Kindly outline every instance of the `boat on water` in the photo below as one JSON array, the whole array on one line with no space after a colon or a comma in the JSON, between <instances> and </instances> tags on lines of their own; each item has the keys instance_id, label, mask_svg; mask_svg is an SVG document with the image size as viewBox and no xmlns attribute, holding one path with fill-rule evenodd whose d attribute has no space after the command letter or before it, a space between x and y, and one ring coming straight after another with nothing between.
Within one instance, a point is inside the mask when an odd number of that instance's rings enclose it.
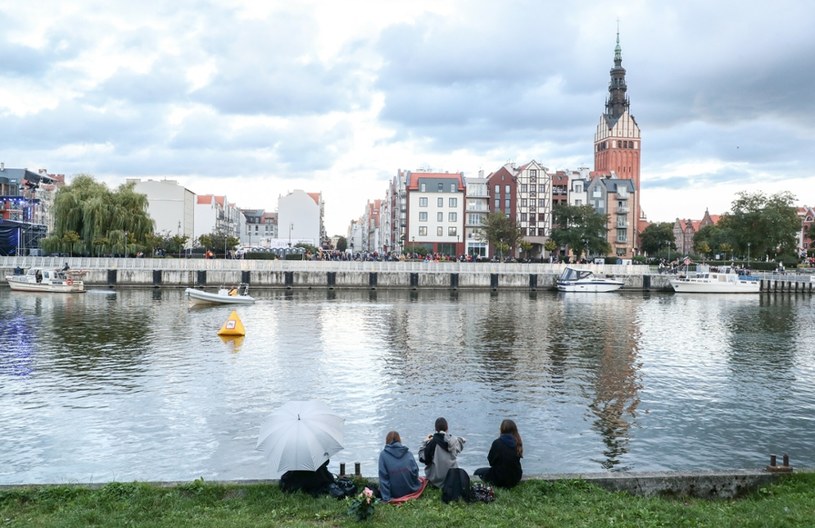
<instances>
[{"instance_id":1,"label":"boat on water","mask_svg":"<svg viewBox=\"0 0 815 528\"><path fill-rule=\"evenodd\" d=\"M242 283L240 286L231 288L220 288L217 293L202 290L188 287L185 291L191 306L201 305L222 304L230 304L234 305L251 304L256 300L248 294L248 284Z\"/></svg>"},{"instance_id":2,"label":"boat on water","mask_svg":"<svg viewBox=\"0 0 815 528\"><path fill-rule=\"evenodd\" d=\"M671 286L676 293L759 293L761 282L759 278L751 276L744 270L739 271L730 266L716 267L703 266L694 274L686 274L670 281Z\"/></svg>"},{"instance_id":3,"label":"boat on water","mask_svg":"<svg viewBox=\"0 0 815 528\"><path fill-rule=\"evenodd\" d=\"M5 277L11 289L17 291L55 293L84 293L85 289L82 278L86 272L78 270L31 267L21 274L6 275Z\"/></svg>"},{"instance_id":4,"label":"boat on water","mask_svg":"<svg viewBox=\"0 0 815 528\"><path fill-rule=\"evenodd\" d=\"M623 287L624 282L610 278L597 276L592 270L576 268L567 266L557 280L557 290L565 292L591 292L595 293L616 291Z\"/></svg>"}]
</instances>

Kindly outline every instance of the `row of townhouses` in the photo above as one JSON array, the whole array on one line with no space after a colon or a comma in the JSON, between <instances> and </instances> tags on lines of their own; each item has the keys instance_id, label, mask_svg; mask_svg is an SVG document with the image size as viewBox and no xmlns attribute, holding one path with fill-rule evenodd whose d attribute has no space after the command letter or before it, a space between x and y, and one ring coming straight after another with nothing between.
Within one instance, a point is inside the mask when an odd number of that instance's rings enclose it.
<instances>
[{"instance_id":1,"label":"row of townhouses","mask_svg":"<svg viewBox=\"0 0 815 528\"><path fill-rule=\"evenodd\" d=\"M283 248L302 243L320 246L327 240L324 224L324 204L320 193L308 193L298 190L279 196L277 211L268 213L263 210L241 209L224 196L205 194L197 194L172 180L150 180L128 179L126 183L133 183L134 191L147 197L148 213L154 222L154 232L161 236L187 236L187 248L193 248L201 235L216 234L237 237L243 246L258 248ZM54 221L51 211L57 191L66 184L64 174L49 174L44 168L36 172L27 169L7 168L0 162L0 255L18 255L37 254L40 240L53 231Z\"/></svg>"},{"instance_id":2,"label":"row of townhouses","mask_svg":"<svg viewBox=\"0 0 815 528\"><path fill-rule=\"evenodd\" d=\"M364 251L401 252L420 245L429 251L455 255L492 256L495 252L478 233L483 217L492 212L502 212L515 221L531 247L530 256L540 258L548 256L545 247L553 228L553 208L556 204L589 205L608 217L607 235L612 254L628 259L639 252L637 237L647 220L640 207L640 178L641 138L639 126L631 113L618 33L605 108L594 134L594 170L585 167L574 170L551 170L535 160L521 165L507 164L486 176L482 173L467 179L462 173L398 172L385 191L385 198L369 202L362 217L351 224L348 235L357 249Z\"/></svg>"}]
</instances>

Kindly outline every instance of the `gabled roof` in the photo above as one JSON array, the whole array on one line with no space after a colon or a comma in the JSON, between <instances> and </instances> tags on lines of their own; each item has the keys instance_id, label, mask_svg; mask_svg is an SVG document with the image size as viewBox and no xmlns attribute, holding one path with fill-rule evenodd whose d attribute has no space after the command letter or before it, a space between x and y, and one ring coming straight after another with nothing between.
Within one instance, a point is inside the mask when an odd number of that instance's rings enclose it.
<instances>
[{"instance_id":1,"label":"gabled roof","mask_svg":"<svg viewBox=\"0 0 815 528\"><path fill-rule=\"evenodd\" d=\"M313 199L312 200L318 205L320 205L321 201L321 193L317 192L310 192L306 194Z\"/></svg>"}]
</instances>

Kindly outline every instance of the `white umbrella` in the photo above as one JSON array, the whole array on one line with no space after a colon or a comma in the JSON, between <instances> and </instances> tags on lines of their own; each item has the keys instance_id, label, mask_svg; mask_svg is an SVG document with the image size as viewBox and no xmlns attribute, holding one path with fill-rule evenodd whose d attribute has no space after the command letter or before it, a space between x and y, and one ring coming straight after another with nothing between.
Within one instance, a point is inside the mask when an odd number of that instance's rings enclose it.
<instances>
[{"instance_id":1,"label":"white umbrella","mask_svg":"<svg viewBox=\"0 0 815 528\"><path fill-rule=\"evenodd\" d=\"M324 403L317 401L294 401L286 404L272 413L261 427L256 448L262 448L278 473L293 470L315 471L331 456L342 449L344 419L334 414Z\"/></svg>"}]
</instances>

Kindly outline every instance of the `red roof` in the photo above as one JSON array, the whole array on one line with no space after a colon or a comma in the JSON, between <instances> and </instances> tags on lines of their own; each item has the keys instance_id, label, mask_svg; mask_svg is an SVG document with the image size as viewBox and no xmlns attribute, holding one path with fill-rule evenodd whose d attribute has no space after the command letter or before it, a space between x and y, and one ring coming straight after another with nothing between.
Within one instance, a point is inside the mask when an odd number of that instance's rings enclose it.
<instances>
[{"instance_id":1,"label":"red roof","mask_svg":"<svg viewBox=\"0 0 815 528\"><path fill-rule=\"evenodd\" d=\"M419 172L417 173L410 173L410 179L407 188L414 191L419 189L419 184L418 182L420 178L449 179L455 179L456 181L458 190L463 192L464 186L461 173L441 173Z\"/></svg>"}]
</instances>

